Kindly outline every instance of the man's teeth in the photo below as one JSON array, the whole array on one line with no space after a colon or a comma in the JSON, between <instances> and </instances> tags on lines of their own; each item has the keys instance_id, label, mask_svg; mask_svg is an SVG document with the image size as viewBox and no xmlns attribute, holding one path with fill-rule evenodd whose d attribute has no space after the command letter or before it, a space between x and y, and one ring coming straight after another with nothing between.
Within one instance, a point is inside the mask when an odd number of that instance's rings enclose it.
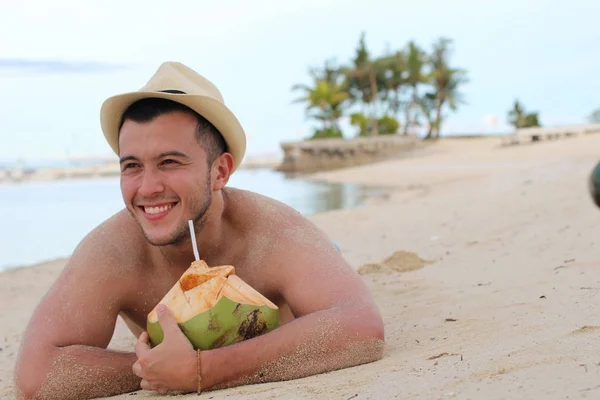
<instances>
[{"instance_id":1,"label":"man's teeth","mask_svg":"<svg viewBox=\"0 0 600 400\"><path fill-rule=\"evenodd\" d=\"M171 208L173 207L172 203L171 205L167 205L158 207L144 207L144 211L149 214L157 214L166 211Z\"/></svg>"}]
</instances>

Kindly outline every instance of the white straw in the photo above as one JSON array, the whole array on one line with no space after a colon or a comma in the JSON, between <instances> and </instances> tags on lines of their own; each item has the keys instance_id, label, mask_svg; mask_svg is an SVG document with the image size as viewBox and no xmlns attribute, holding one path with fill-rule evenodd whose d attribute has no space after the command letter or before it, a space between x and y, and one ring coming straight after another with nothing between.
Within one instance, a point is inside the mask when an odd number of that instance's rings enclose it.
<instances>
[{"instance_id":1,"label":"white straw","mask_svg":"<svg viewBox=\"0 0 600 400\"><path fill-rule=\"evenodd\" d=\"M192 241L194 254L195 256L195 260L199 262L200 258L197 246L194 228L192 219L187 222L189 223L190 233Z\"/></svg>"}]
</instances>

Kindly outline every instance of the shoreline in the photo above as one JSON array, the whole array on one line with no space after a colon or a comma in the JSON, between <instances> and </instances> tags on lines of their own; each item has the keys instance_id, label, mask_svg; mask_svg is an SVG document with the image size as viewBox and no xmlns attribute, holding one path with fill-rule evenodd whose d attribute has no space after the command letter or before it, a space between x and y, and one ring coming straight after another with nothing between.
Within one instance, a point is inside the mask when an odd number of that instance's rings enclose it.
<instances>
[{"instance_id":1,"label":"shoreline","mask_svg":"<svg viewBox=\"0 0 600 400\"><path fill-rule=\"evenodd\" d=\"M310 219L318 219L327 214L337 214L341 212L385 203L401 197L409 198L422 196L424 192L430 192L432 187L438 185L442 187L472 180L482 176L477 173L459 172L455 178L446 174L437 181L432 181L427 184L423 184L417 180L408 178L401 185L395 180L386 177L373 179L369 172L384 169L399 163L431 159L438 157L452 157L459 148L464 147L464 142L476 145L487 142L490 146L484 146L495 151L504 151L511 148L504 145L506 139L502 135L494 136L454 137L444 138L397 157L365 164L318 172L292 174L295 179L319 183L334 184L351 184L361 186L366 193L361 203L351 207L332 209L305 216ZM70 258L71 254L66 254L28 263L11 265L0 268L0 274L26 268L34 268L50 263L66 261ZM69 177L57 179L3 183L0 179L0 187L4 184L22 184L41 182L63 182L71 180L77 180L90 181L118 176L114 175L79 176L75 174ZM540 146L544 142L532 143L524 147L519 144L520 148L528 148L532 146ZM282 173L271 167L261 167L255 168L271 170L276 173Z\"/></svg>"},{"instance_id":2,"label":"shoreline","mask_svg":"<svg viewBox=\"0 0 600 400\"><path fill-rule=\"evenodd\" d=\"M593 283L600 280L600 262L596 238L600 233L600 210L594 206L587 190L587 177L599 157L600 135L579 137L524 146L500 147L500 140L465 139L435 143L435 152L410 159L399 159L315 174L312 178L332 182L385 185L391 190L384 198L349 209L324 212L308 217L339 245L345 258L360 273L382 312L386 333L385 358L376 362L296 380L238 387L209 393L214 399L279 398L389 398L400 395L404 398L483 398L492 400L518 397L558 399L600 395L596 377L600 370L593 352L600 327L600 317L596 311L598 290ZM58 261L0 273L0 285L9 289L0 293L0 318L6 322L1 329L5 340L0 365L0 396L10 393L10 376L22 330L34 308L66 261ZM130 349L134 342L120 320L109 348ZM138 398L154 397L140 390ZM129 399L130 393L110 398Z\"/></svg>"},{"instance_id":3,"label":"shoreline","mask_svg":"<svg viewBox=\"0 0 600 400\"><path fill-rule=\"evenodd\" d=\"M93 180L107 178L115 178L120 176L120 166L116 163L101 164L88 166L45 167L37 168L21 172L14 172L8 169L0 170L0 186L7 185L13 185L44 182L62 182L74 180ZM240 170L269 169L274 170L278 164L278 161L267 159L248 163L240 165Z\"/></svg>"},{"instance_id":4,"label":"shoreline","mask_svg":"<svg viewBox=\"0 0 600 400\"><path fill-rule=\"evenodd\" d=\"M86 160L76 160L46 161L46 166L28 167L22 165L18 162L13 162L13 167L4 166L0 171L0 186L5 185L35 182L42 182L65 181L75 179L87 179L91 180L100 178L113 177L118 177L120 174L120 166L118 160L112 158L103 157ZM275 170L282 160L282 156L269 153L262 155L247 155L238 170L269 169ZM57 166L52 166L57 163L64 163L67 165Z\"/></svg>"},{"instance_id":5,"label":"shoreline","mask_svg":"<svg viewBox=\"0 0 600 400\"><path fill-rule=\"evenodd\" d=\"M351 209L385 199L390 193L391 188L387 187L360 184L362 185L357 185L360 193L356 198L357 204L351 205L339 204L338 208L321 211L304 215L309 218L318 214L345 209ZM53 256L46 259L35 260L30 262L16 263L5 265L0 265L0 274L14 270L19 269L35 267L47 263L51 263L60 260L66 261L71 257L72 253ZM335 186L336 182L320 182L317 180L311 179L309 175L298 175L292 179L307 182L322 183ZM92 181L103 178L79 178L79 181ZM352 183L340 183L344 186ZM22 184L27 184L27 181Z\"/></svg>"},{"instance_id":6,"label":"shoreline","mask_svg":"<svg viewBox=\"0 0 600 400\"><path fill-rule=\"evenodd\" d=\"M36 268L44 266L44 265L59 262L67 262L71 256L71 253L70 255L54 257L34 262L30 263L26 263L15 265L11 265L0 268L0 275L6 273L10 273L17 270L23 269Z\"/></svg>"},{"instance_id":7,"label":"shoreline","mask_svg":"<svg viewBox=\"0 0 600 400\"><path fill-rule=\"evenodd\" d=\"M90 180L111 177L116 177L120 175L120 167L118 161L110 161L104 157L94 162L90 160L84 161L78 160L84 165L77 165L78 161L72 161L71 165L61 166L19 167L17 162L14 162L15 166L11 168L5 167L0 169L0 186L5 185L18 184L34 182L58 182L82 179ZM305 175L312 175L315 171L294 171L286 172L280 170L285 158L284 154L248 155L243 161L239 168L241 170L268 169L275 172ZM418 157L427 152L433 143L424 141L417 138L417 145L387 157L391 159ZM493 140L506 137L506 135L490 135L475 134L462 136L458 135L444 137L440 140L446 141L475 140ZM334 171L353 167L351 166L345 166L330 169ZM361 162L353 166L367 165L371 162ZM381 156L377 162L387 159ZM346 146L352 139L346 139ZM403 135L397 138L404 139ZM301 143L311 143L310 141ZM319 145L318 141L314 143Z\"/></svg>"}]
</instances>

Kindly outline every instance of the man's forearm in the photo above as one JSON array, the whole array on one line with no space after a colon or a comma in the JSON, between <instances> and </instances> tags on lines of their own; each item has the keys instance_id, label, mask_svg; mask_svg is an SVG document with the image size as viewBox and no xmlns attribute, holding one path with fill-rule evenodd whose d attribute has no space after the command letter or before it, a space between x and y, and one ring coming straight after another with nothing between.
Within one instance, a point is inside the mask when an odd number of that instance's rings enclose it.
<instances>
[{"instance_id":1,"label":"man's forearm","mask_svg":"<svg viewBox=\"0 0 600 400\"><path fill-rule=\"evenodd\" d=\"M317 312L295 320L267 334L233 345L201 353L203 386L208 389L214 389L263 382L294 379L374 361L382 358L384 342L383 327L380 316L371 308L341 308Z\"/></svg>"},{"instance_id":2,"label":"man's forearm","mask_svg":"<svg viewBox=\"0 0 600 400\"><path fill-rule=\"evenodd\" d=\"M34 364L25 357L17 367L16 380L17 398L22 399L85 399L109 396L132 391L139 389L140 379L132 371L132 366L137 359L135 353L120 352L87 346L75 345L65 347L53 348L42 362L36 359Z\"/></svg>"}]
</instances>

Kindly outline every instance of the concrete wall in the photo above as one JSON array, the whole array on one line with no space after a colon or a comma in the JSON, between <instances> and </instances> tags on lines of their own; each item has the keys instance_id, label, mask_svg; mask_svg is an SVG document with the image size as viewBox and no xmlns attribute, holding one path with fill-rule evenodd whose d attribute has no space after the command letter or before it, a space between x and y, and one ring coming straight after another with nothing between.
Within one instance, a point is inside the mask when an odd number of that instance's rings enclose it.
<instances>
[{"instance_id":1,"label":"concrete wall","mask_svg":"<svg viewBox=\"0 0 600 400\"><path fill-rule=\"evenodd\" d=\"M283 161L277 169L286 172L314 172L358 165L381 160L392 157L412 149L420 143L420 139L414 136L390 135L373 137L366 137L347 139L319 139L296 142L285 142L280 145L284 153Z\"/></svg>"},{"instance_id":2,"label":"concrete wall","mask_svg":"<svg viewBox=\"0 0 600 400\"><path fill-rule=\"evenodd\" d=\"M550 140L565 137L589 134L595 134L600 133L600 124L596 123L597 124L586 124L563 126L539 127L534 127L517 129L513 134L507 137L507 144L519 144L524 141L538 141L542 139Z\"/></svg>"}]
</instances>

